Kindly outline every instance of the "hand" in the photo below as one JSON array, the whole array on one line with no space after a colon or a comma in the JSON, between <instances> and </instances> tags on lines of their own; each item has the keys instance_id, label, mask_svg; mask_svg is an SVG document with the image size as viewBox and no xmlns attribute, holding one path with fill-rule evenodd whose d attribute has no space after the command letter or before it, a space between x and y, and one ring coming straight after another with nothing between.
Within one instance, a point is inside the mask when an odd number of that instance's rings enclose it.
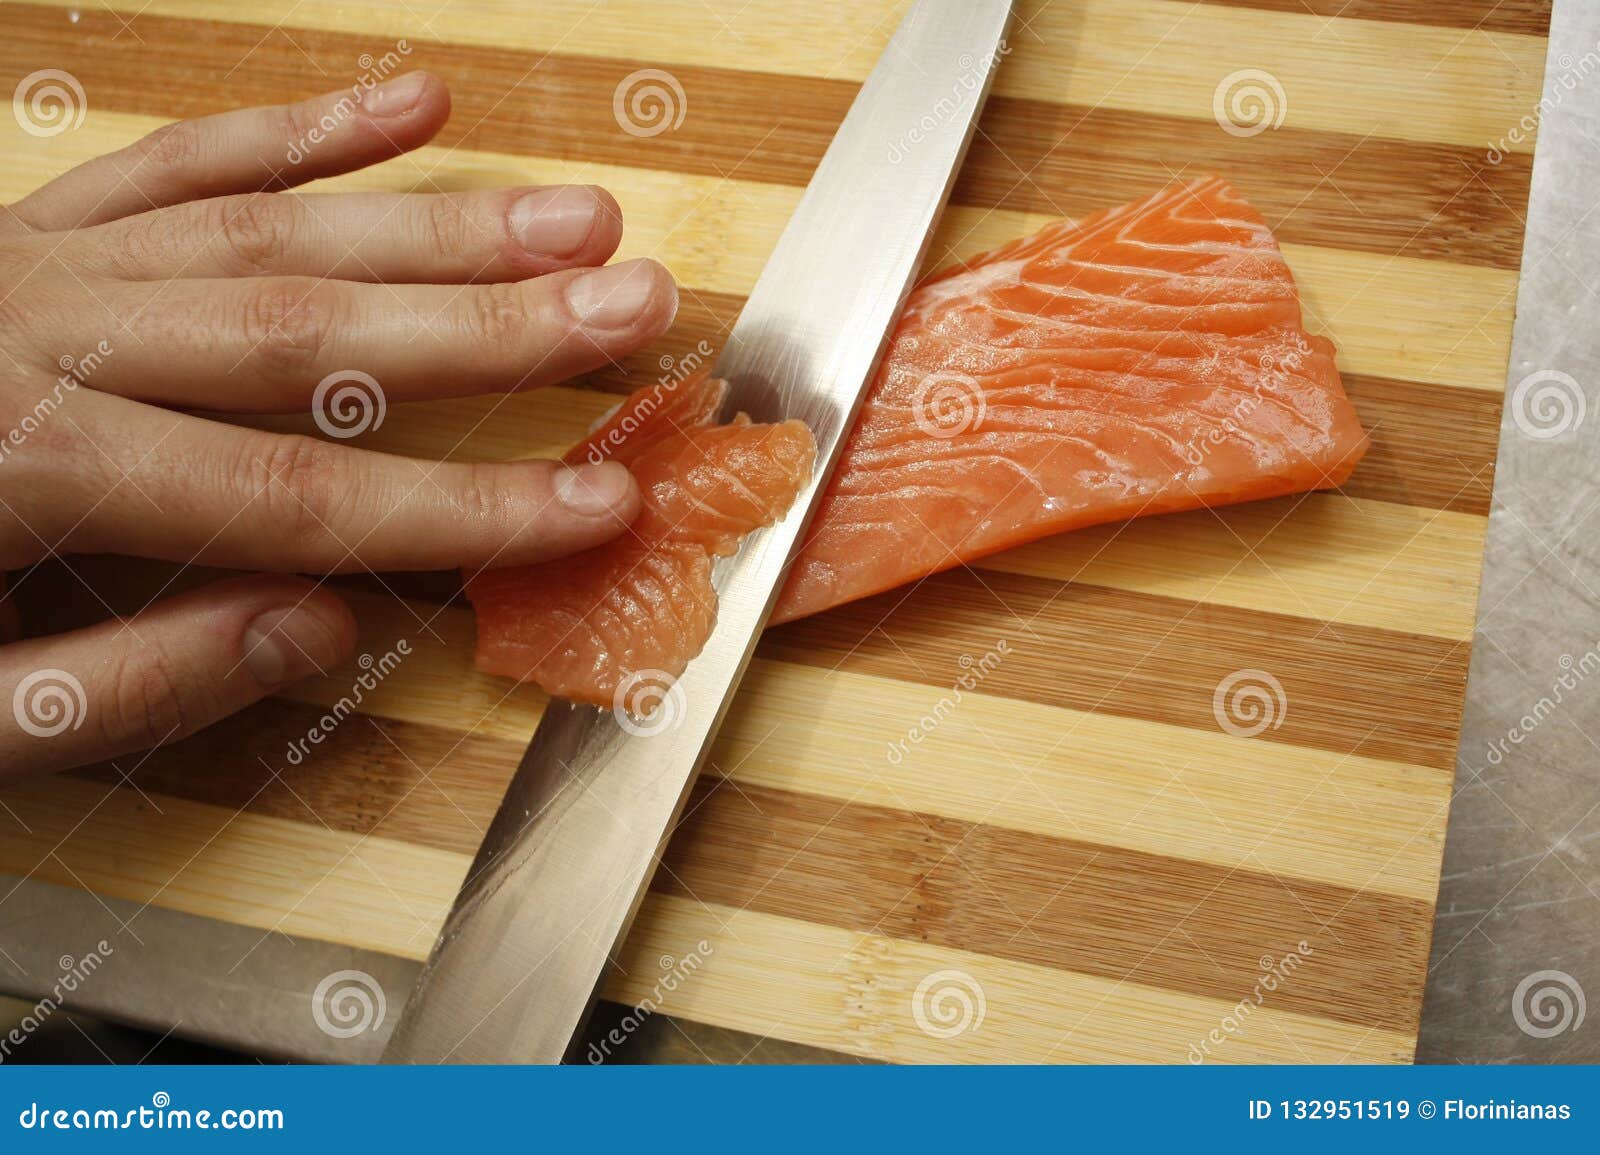
<instances>
[{"instance_id":1,"label":"hand","mask_svg":"<svg viewBox=\"0 0 1600 1155\"><path fill-rule=\"evenodd\" d=\"M0 573L73 552L105 552L243 569L311 573L513 565L573 552L615 536L638 511L638 492L626 469L614 463L569 469L552 462L437 464L368 452L324 440L245 429L182 412L311 412L317 385L333 374L366 373L389 402L531 388L607 364L664 333L676 312L676 288L664 268L646 259L605 267L621 236L620 209L605 191L584 187L501 189L448 194L301 195L266 191L365 166L427 142L449 117L449 94L437 78L412 72L370 90L358 104L344 91L296 105L233 112L168 126L122 151L87 162L0 213ZM300 577L237 578L152 605L129 620L19 642L12 606L0 618L0 781L174 740L351 654L356 639L351 613L332 593Z\"/></svg>"}]
</instances>

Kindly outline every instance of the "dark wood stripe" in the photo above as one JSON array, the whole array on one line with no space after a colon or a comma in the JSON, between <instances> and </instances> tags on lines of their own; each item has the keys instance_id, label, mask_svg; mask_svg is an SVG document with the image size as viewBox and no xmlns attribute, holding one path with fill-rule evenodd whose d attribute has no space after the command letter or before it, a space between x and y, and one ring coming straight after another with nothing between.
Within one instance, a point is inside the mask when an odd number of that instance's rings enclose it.
<instances>
[{"instance_id":1,"label":"dark wood stripe","mask_svg":"<svg viewBox=\"0 0 1600 1155\"><path fill-rule=\"evenodd\" d=\"M1260 958L1280 959L1305 939L1311 948L1295 974L1267 999L1273 1007L1400 1031L1414 1030L1430 913L1425 904L1379 894L882 808L750 786L730 787L711 775L697 787L655 885L657 890L823 924L1234 1001L1248 996L1262 974ZM351 717L298 766L283 756L286 745L315 725L321 709L273 700L257 705L235 720L150 756L131 775L142 790L352 833L369 834L471 854L522 751L516 744L385 719ZM104 767L77 772L102 781L117 782L117 771Z\"/></svg>"},{"instance_id":2,"label":"dark wood stripe","mask_svg":"<svg viewBox=\"0 0 1600 1155\"><path fill-rule=\"evenodd\" d=\"M1487 514L1500 419L1500 396L1485 391L1346 374L1345 387L1372 438L1372 447L1343 490L1355 496L1427 508ZM661 356L682 357L703 343L719 350L745 301L742 296L693 291L683 293L677 320L666 338L623 361L620 369L591 375L586 381L594 387L622 394L659 379Z\"/></svg>"},{"instance_id":3,"label":"dark wood stripe","mask_svg":"<svg viewBox=\"0 0 1600 1155\"><path fill-rule=\"evenodd\" d=\"M1285 240L1507 268L1517 267L1532 160L1519 154L1491 166L1483 149L1416 143L1286 128L1244 140L1180 118L999 97L993 99L955 192L957 203L1072 216L1145 195L1181 174L1215 170L1232 179ZM640 63L414 41L407 66L429 68L454 83L455 115L438 140L441 144L797 185L806 182L858 88L853 82L674 66L693 108L678 130L645 140L621 132L612 115L615 84ZM112 15L86 7L68 48L61 45L59 11L13 4L0 50L3 72L22 74L44 59L79 76L95 107L177 118L219 111L218 92L232 105L273 103L354 82L361 53L389 48L366 37L297 29L293 40L263 27L146 16L139 19L137 40Z\"/></svg>"},{"instance_id":4,"label":"dark wood stripe","mask_svg":"<svg viewBox=\"0 0 1600 1155\"><path fill-rule=\"evenodd\" d=\"M710 780L698 787L653 888L709 902L1221 999L1230 1004L1250 996L1265 957L1275 963L1304 940L1311 949L1292 977L1265 999L1270 1007L1403 1032L1417 1029L1432 910L1420 902L918 814L745 786L736 789Z\"/></svg>"},{"instance_id":5,"label":"dark wood stripe","mask_svg":"<svg viewBox=\"0 0 1600 1155\"><path fill-rule=\"evenodd\" d=\"M1446 0L1208 0L1212 3L1260 10L1343 18L1412 23L1437 26L1523 34L1543 37L1548 33L1552 0L1475 0L1465 3Z\"/></svg>"},{"instance_id":6,"label":"dark wood stripe","mask_svg":"<svg viewBox=\"0 0 1600 1155\"><path fill-rule=\"evenodd\" d=\"M1344 385L1372 441L1372 447L1342 490L1354 496L1427 508L1485 515L1489 512L1503 398L1499 394L1351 374L1344 375Z\"/></svg>"},{"instance_id":7,"label":"dark wood stripe","mask_svg":"<svg viewBox=\"0 0 1600 1155\"><path fill-rule=\"evenodd\" d=\"M1288 702L1280 724L1254 739L1401 761L1449 772L1453 767L1469 647L1441 639L1009 574L962 569L767 631L758 651L768 658L927 683L953 679L965 655L975 659L1006 638L1011 653L982 683L985 694L1218 731L1211 698L1220 681L1239 670L1263 670L1279 679Z\"/></svg>"}]
</instances>

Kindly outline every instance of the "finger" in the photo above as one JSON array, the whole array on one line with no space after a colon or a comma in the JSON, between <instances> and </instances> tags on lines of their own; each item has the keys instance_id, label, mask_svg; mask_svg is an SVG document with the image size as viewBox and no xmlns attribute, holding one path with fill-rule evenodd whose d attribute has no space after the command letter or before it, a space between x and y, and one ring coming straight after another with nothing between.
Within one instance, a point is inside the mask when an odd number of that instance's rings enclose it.
<instances>
[{"instance_id":1,"label":"finger","mask_svg":"<svg viewBox=\"0 0 1600 1155\"><path fill-rule=\"evenodd\" d=\"M605 190L583 185L426 195L410 194L279 195L262 193L210 199L138 215L74 233L56 246L57 254L102 275L137 280L295 275L369 282L440 284L521 280L564 269L604 264L614 252L622 233L621 209Z\"/></svg>"},{"instance_id":2,"label":"finger","mask_svg":"<svg viewBox=\"0 0 1600 1155\"><path fill-rule=\"evenodd\" d=\"M357 639L353 616L337 597L297 577L251 577L215 584L160 602L125 622L108 622L66 634L20 642L0 648L0 694L13 710L0 710L0 782L29 773L71 767L175 741L295 681L327 671L350 655Z\"/></svg>"},{"instance_id":3,"label":"finger","mask_svg":"<svg viewBox=\"0 0 1600 1155\"><path fill-rule=\"evenodd\" d=\"M233 412L307 412L319 401L319 383L356 371L375 381L389 401L469 395L543 385L615 362L668 330L677 309L677 291L669 273L655 261L637 260L590 271L575 270L510 284L381 286L297 278L173 281L152 295L150 287L126 282L97 282L78 310L57 310L43 322L59 347L70 347L74 335L112 322L128 335L96 370L93 388L160 404Z\"/></svg>"},{"instance_id":4,"label":"finger","mask_svg":"<svg viewBox=\"0 0 1600 1155\"><path fill-rule=\"evenodd\" d=\"M166 125L126 148L81 164L12 206L12 212L32 228L61 230L92 225L195 199L290 186L366 166L417 147L432 137L449 117L450 100L443 82L425 72L410 72L372 88L340 90L294 104L240 110Z\"/></svg>"},{"instance_id":5,"label":"finger","mask_svg":"<svg viewBox=\"0 0 1600 1155\"><path fill-rule=\"evenodd\" d=\"M118 553L248 569L325 572L466 568L540 561L595 546L621 533L640 508L638 489L626 468L614 462L570 468L549 460L494 464L429 462L367 451L316 439L235 427L101 397L97 415L79 417L94 446L62 468L99 469L100 491L88 490L77 522L57 551Z\"/></svg>"}]
</instances>

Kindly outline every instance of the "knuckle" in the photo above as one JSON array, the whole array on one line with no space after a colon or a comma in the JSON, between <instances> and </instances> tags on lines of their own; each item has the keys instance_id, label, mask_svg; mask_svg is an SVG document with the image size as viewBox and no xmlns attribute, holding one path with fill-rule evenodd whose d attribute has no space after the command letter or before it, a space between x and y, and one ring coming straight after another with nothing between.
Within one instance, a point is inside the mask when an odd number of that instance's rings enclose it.
<instances>
[{"instance_id":1,"label":"knuckle","mask_svg":"<svg viewBox=\"0 0 1600 1155\"><path fill-rule=\"evenodd\" d=\"M197 163L201 149L201 132L194 121L177 121L160 127L148 134L134 145L136 168L153 168L162 172L181 172L189 170Z\"/></svg>"},{"instance_id":2,"label":"knuckle","mask_svg":"<svg viewBox=\"0 0 1600 1155\"><path fill-rule=\"evenodd\" d=\"M331 527L341 503L347 496L347 481L336 450L315 438L302 435L287 435L274 438L260 458L265 470L263 495L268 518L275 531L288 535L286 539L302 546L321 547L337 543L337 537Z\"/></svg>"},{"instance_id":3,"label":"knuckle","mask_svg":"<svg viewBox=\"0 0 1600 1155\"><path fill-rule=\"evenodd\" d=\"M473 287L466 296L467 301L465 322L471 339L495 346L520 343L527 324L527 306L521 286L514 283L491 283Z\"/></svg>"},{"instance_id":4,"label":"knuckle","mask_svg":"<svg viewBox=\"0 0 1600 1155\"><path fill-rule=\"evenodd\" d=\"M258 193L237 197L225 198L216 202L220 216L217 230L233 275L249 276L265 274L281 267L296 224L297 208L293 199L269 193Z\"/></svg>"},{"instance_id":5,"label":"knuckle","mask_svg":"<svg viewBox=\"0 0 1600 1155\"><path fill-rule=\"evenodd\" d=\"M156 645L145 645L114 660L107 710L99 725L103 736L109 745L149 747L187 734L193 726L193 716L184 699L183 686L170 655Z\"/></svg>"},{"instance_id":6,"label":"knuckle","mask_svg":"<svg viewBox=\"0 0 1600 1155\"><path fill-rule=\"evenodd\" d=\"M240 323L246 346L258 372L270 381L300 382L316 368L329 345L334 331L336 293L333 286L308 278L277 278L248 290Z\"/></svg>"},{"instance_id":7,"label":"knuckle","mask_svg":"<svg viewBox=\"0 0 1600 1155\"><path fill-rule=\"evenodd\" d=\"M465 205L459 197L447 194L429 198L424 214L425 235L434 255L444 258L457 257L468 249L472 225Z\"/></svg>"},{"instance_id":8,"label":"knuckle","mask_svg":"<svg viewBox=\"0 0 1600 1155\"><path fill-rule=\"evenodd\" d=\"M458 484L451 489L451 501L457 524L472 527L484 527L494 531L496 535L511 522L505 487L495 485L496 472L493 466L483 463L462 463Z\"/></svg>"}]
</instances>

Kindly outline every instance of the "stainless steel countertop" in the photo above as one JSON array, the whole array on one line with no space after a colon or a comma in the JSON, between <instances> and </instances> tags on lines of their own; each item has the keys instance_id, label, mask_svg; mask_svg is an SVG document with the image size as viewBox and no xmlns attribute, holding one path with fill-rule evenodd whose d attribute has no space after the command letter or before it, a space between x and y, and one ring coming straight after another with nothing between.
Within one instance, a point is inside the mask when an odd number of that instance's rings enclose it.
<instances>
[{"instance_id":1,"label":"stainless steel countertop","mask_svg":"<svg viewBox=\"0 0 1600 1155\"><path fill-rule=\"evenodd\" d=\"M1507 393L1468 693L1418 1054L1419 1061L1600 1062L1600 1022L1578 1023L1584 992L1600 995L1600 388L1600 77L1600 6L1589 0L1558 0L1553 17Z\"/></svg>"}]
</instances>

